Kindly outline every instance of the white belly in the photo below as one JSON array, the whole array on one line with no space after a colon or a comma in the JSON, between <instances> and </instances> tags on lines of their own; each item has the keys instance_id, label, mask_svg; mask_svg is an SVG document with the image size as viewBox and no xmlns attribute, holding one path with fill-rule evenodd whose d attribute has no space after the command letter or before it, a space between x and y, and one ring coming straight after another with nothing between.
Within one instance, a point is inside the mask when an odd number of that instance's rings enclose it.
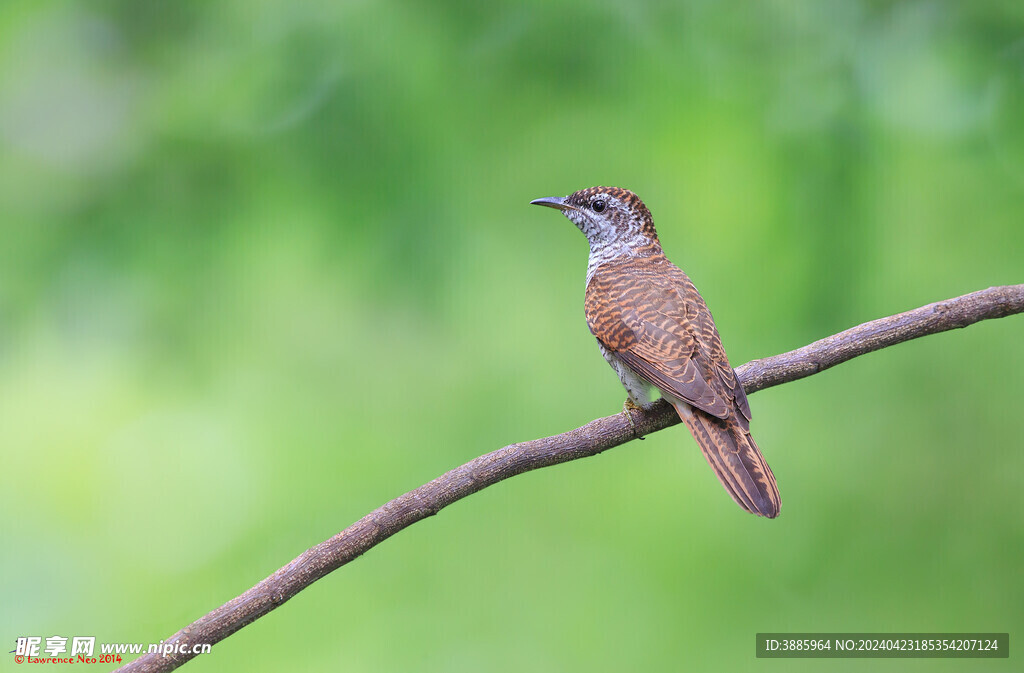
<instances>
[{"instance_id":1,"label":"white belly","mask_svg":"<svg viewBox=\"0 0 1024 673\"><path fill-rule=\"evenodd\" d=\"M645 407L650 404L652 386L640 377L632 370L616 355L608 350L598 341L599 347L603 356L609 364L617 373L623 386L627 392L629 398L636 406Z\"/></svg>"}]
</instances>

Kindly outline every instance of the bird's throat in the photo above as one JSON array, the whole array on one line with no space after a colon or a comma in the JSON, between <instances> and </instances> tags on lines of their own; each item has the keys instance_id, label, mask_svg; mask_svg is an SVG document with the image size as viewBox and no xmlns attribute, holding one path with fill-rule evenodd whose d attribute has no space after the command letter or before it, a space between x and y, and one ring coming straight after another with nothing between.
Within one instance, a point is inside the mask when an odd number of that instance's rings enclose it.
<instances>
[{"instance_id":1,"label":"bird's throat","mask_svg":"<svg viewBox=\"0 0 1024 673\"><path fill-rule=\"evenodd\" d=\"M645 258L663 254L659 242L643 236L638 235L630 238L618 238L611 241L590 241L590 252L589 256L586 281L588 286L593 276L602 265L618 262L627 259Z\"/></svg>"}]
</instances>

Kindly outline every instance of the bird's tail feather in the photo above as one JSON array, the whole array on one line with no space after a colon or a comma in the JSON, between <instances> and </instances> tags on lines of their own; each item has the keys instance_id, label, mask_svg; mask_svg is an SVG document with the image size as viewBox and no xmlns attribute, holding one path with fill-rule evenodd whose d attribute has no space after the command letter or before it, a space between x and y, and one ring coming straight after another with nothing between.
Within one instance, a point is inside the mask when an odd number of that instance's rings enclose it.
<instances>
[{"instance_id":1,"label":"bird's tail feather","mask_svg":"<svg viewBox=\"0 0 1024 673\"><path fill-rule=\"evenodd\" d=\"M770 518L777 517L781 506L781 502L774 475L748 431L742 428L736 418L720 419L681 402L674 405L678 414L693 435L708 462L725 489L742 508L749 512Z\"/></svg>"}]
</instances>

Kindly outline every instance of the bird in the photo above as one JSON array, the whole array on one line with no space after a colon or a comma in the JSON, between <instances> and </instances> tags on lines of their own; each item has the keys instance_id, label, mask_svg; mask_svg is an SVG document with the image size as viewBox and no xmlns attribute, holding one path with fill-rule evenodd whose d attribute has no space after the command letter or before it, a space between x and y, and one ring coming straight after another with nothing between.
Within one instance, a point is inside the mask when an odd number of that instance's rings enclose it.
<instances>
[{"instance_id":1,"label":"bird","mask_svg":"<svg viewBox=\"0 0 1024 673\"><path fill-rule=\"evenodd\" d=\"M709 308L689 277L665 256L649 210L636 194L624 188L601 186L580 190L566 197L544 197L529 203L558 209L587 237L590 249L586 277L585 312L587 323L609 365L615 370L627 394L623 409L628 419L633 408L650 409L653 388L672 405L693 436L723 487L743 510L772 519L779 515L781 503L775 477L750 433L751 412L745 391L729 362Z\"/></svg>"}]
</instances>

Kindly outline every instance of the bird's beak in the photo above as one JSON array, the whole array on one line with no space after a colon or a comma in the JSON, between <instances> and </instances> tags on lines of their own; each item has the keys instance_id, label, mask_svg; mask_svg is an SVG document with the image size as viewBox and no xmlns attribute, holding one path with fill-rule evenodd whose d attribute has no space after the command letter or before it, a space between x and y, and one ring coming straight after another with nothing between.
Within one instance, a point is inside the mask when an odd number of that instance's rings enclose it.
<instances>
[{"instance_id":1,"label":"bird's beak","mask_svg":"<svg viewBox=\"0 0 1024 673\"><path fill-rule=\"evenodd\" d=\"M537 205L549 207L564 211L565 210L572 209L573 207L567 203L565 197L544 197L546 198L541 198L530 201L531 205Z\"/></svg>"}]
</instances>

